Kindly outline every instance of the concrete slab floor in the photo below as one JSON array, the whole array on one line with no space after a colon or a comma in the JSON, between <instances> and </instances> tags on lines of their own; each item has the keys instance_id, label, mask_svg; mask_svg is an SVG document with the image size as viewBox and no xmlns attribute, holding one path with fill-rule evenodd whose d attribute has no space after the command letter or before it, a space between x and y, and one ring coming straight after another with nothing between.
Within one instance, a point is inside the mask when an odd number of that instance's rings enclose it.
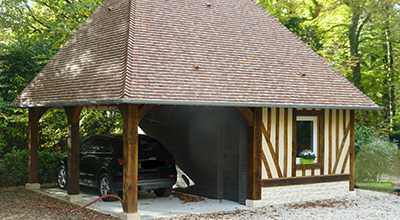
<instances>
[{"instance_id":1,"label":"concrete slab floor","mask_svg":"<svg viewBox=\"0 0 400 220\"><path fill-rule=\"evenodd\" d=\"M205 201L184 203L178 198L171 195L168 197L162 198L158 197L153 193L146 191L140 191L138 196L138 210L143 220L150 219L167 218L192 214L197 214L210 213L222 211L233 211L237 209L253 209L232 201L206 198ZM116 217L120 217L120 213L122 213L122 206L120 201L105 202L101 200L87 207L87 208L95 210L102 213L109 214ZM80 195L82 195L82 202L73 202L81 207L99 198L97 189L85 187L81 187L80 191ZM66 201L65 197L68 191L53 187L55 188L38 189L34 191L65 201Z\"/></svg>"}]
</instances>

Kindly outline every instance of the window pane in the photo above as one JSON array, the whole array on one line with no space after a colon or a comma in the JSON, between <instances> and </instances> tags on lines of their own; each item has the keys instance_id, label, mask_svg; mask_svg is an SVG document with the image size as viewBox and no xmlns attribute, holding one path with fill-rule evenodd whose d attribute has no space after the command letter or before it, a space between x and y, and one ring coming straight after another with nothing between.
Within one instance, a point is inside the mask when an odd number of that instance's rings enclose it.
<instances>
[{"instance_id":1,"label":"window pane","mask_svg":"<svg viewBox=\"0 0 400 220\"><path fill-rule=\"evenodd\" d=\"M90 152L97 153L107 153L111 152L111 149L109 141L105 139L101 138L98 138L93 141L91 146L90 147Z\"/></svg>"},{"instance_id":2,"label":"window pane","mask_svg":"<svg viewBox=\"0 0 400 220\"><path fill-rule=\"evenodd\" d=\"M300 152L306 149L313 151L313 126L313 121L297 121L297 147L296 156L299 157L300 157Z\"/></svg>"}]
</instances>

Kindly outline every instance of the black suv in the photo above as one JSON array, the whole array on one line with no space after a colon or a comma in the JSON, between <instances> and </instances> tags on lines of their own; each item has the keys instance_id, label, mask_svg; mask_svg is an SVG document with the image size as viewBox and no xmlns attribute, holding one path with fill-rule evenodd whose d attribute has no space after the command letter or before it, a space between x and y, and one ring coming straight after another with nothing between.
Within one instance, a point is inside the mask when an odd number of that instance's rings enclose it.
<instances>
[{"instance_id":1,"label":"black suv","mask_svg":"<svg viewBox=\"0 0 400 220\"><path fill-rule=\"evenodd\" d=\"M85 139L80 146L80 185L88 186L98 188L101 196L109 194L120 195L123 189L123 136L94 135ZM138 173L138 190L153 190L157 196L166 197L171 193L172 187L175 183L177 178L177 172L175 166L175 159L165 148L159 141L144 135L139 135L138 154L139 166ZM57 167L58 185L61 189L67 189L67 156L64 156ZM107 197L102 200L108 201L112 197Z\"/></svg>"}]
</instances>

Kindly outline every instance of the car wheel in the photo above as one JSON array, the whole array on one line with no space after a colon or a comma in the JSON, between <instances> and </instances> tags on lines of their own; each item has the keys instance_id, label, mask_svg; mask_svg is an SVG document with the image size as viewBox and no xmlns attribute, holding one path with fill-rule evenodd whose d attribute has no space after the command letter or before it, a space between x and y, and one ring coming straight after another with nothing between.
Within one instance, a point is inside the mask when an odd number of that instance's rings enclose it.
<instances>
[{"instance_id":1,"label":"car wheel","mask_svg":"<svg viewBox=\"0 0 400 220\"><path fill-rule=\"evenodd\" d=\"M107 173L105 173L101 175L99 181L99 186L100 196L109 195L117 195L117 193L113 188L111 181L111 179ZM112 201L116 200L116 198L112 197L106 197L101 200L106 201Z\"/></svg>"},{"instance_id":2,"label":"car wheel","mask_svg":"<svg viewBox=\"0 0 400 220\"><path fill-rule=\"evenodd\" d=\"M167 197L171 194L172 188L173 187L167 187L169 188L164 188L156 189L154 190L155 194L159 197Z\"/></svg>"},{"instance_id":3,"label":"car wheel","mask_svg":"<svg viewBox=\"0 0 400 220\"><path fill-rule=\"evenodd\" d=\"M57 183L60 189L67 189L67 172L64 165L61 165L57 170Z\"/></svg>"}]
</instances>

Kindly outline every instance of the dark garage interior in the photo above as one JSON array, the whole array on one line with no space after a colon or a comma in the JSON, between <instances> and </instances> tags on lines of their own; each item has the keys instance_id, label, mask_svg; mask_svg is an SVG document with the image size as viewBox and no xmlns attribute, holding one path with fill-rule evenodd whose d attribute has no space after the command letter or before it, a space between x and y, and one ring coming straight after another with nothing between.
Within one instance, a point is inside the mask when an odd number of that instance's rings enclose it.
<instances>
[{"instance_id":1,"label":"dark garage interior","mask_svg":"<svg viewBox=\"0 0 400 220\"><path fill-rule=\"evenodd\" d=\"M202 107L180 106L154 106L146 115L140 123L141 129L147 134L161 141L170 152L175 156L177 165L194 181L195 185L184 189L178 189L181 191L198 195L221 199L226 199L238 202L244 204L246 199L247 142L248 126L242 114L234 107Z\"/></svg>"}]
</instances>

